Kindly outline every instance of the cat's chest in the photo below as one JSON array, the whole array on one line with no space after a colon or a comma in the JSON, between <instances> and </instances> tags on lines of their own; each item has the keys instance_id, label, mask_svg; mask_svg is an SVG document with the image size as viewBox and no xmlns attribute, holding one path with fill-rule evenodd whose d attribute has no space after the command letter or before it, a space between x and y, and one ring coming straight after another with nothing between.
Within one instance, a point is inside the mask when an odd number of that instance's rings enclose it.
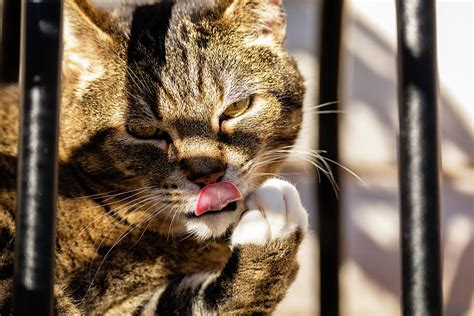
<instances>
[{"instance_id":1,"label":"cat's chest","mask_svg":"<svg viewBox=\"0 0 474 316\"><path fill-rule=\"evenodd\" d=\"M59 203L60 207L58 225L58 258L65 275L79 271L93 270L98 268L112 270L138 270L148 266L159 274L176 275L207 271L217 271L223 267L230 254L230 249L228 244L220 242L211 242L203 243L177 236L165 236L149 231L145 231L115 217L93 203L87 204L87 202L64 200Z\"/></svg>"}]
</instances>

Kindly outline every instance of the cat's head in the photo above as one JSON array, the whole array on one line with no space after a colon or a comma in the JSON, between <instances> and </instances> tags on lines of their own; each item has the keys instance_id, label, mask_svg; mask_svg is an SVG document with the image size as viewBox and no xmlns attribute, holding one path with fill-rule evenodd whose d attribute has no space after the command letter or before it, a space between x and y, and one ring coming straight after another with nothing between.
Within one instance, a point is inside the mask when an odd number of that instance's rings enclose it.
<instances>
[{"instance_id":1,"label":"cat's head","mask_svg":"<svg viewBox=\"0 0 474 316\"><path fill-rule=\"evenodd\" d=\"M216 212L197 217L193 215L201 186L211 181L232 181L245 197L278 171L300 130L304 92L303 80L293 59L284 49L285 19L281 0L223 0L150 2L146 5L125 7L111 13L96 9L84 0L68 0L65 5L64 60L63 66L64 80L61 144L61 158L74 166L86 187L114 202L115 211L130 222L145 224L158 230L191 233L200 238L221 236L239 219L243 209L243 203L239 201L237 210Z\"/></svg>"}]
</instances>

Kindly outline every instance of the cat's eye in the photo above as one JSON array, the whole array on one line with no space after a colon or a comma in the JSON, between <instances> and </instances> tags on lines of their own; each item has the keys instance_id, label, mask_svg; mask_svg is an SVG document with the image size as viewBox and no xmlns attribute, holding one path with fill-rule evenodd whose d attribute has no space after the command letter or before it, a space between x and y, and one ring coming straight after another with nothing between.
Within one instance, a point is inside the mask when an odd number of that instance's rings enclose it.
<instances>
[{"instance_id":1,"label":"cat's eye","mask_svg":"<svg viewBox=\"0 0 474 316\"><path fill-rule=\"evenodd\" d=\"M149 139L166 139L168 134L165 132L152 125L143 125L138 124L134 125L128 125L127 128L128 133L136 138L148 140Z\"/></svg>"},{"instance_id":2,"label":"cat's eye","mask_svg":"<svg viewBox=\"0 0 474 316\"><path fill-rule=\"evenodd\" d=\"M248 110L251 105L252 101L252 97L248 97L237 102L235 102L228 106L224 112L222 114L222 119L227 119L234 118L238 117L242 115Z\"/></svg>"}]
</instances>

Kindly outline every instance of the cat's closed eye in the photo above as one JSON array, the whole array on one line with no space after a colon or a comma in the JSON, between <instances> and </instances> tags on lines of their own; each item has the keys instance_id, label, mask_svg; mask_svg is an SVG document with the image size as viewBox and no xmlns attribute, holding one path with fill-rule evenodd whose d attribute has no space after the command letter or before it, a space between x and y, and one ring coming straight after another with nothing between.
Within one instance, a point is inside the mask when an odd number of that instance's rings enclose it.
<instances>
[{"instance_id":1,"label":"cat's closed eye","mask_svg":"<svg viewBox=\"0 0 474 316\"><path fill-rule=\"evenodd\" d=\"M141 124L131 124L127 125L127 132L132 136L138 139L147 140L165 140L169 139L169 135L164 131L161 130L155 126L151 125Z\"/></svg>"},{"instance_id":2,"label":"cat's closed eye","mask_svg":"<svg viewBox=\"0 0 474 316\"><path fill-rule=\"evenodd\" d=\"M250 107L253 101L253 97L248 97L246 98L241 100L233 103L228 106L222 114L221 117L221 121L230 119L238 117L244 114Z\"/></svg>"}]
</instances>

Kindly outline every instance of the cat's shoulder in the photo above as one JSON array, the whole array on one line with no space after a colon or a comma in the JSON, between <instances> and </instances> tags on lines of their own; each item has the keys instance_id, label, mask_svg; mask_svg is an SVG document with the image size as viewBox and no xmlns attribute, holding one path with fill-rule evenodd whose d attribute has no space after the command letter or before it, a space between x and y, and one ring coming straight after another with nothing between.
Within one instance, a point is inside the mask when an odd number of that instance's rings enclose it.
<instances>
[{"instance_id":1,"label":"cat's shoulder","mask_svg":"<svg viewBox=\"0 0 474 316\"><path fill-rule=\"evenodd\" d=\"M15 155L17 146L19 117L19 90L17 85L10 85L0 84L0 153L4 155Z\"/></svg>"},{"instance_id":2,"label":"cat's shoulder","mask_svg":"<svg viewBox=\"0 0 474 316\"><path fill-rule=\"evenodd\" d=\"M0 104L1 108L0 109L4 109L5 107L10 106L17 105L19 100L19 88L17 84L10 84L0 83Z\"/></svg>"}]
</instances>

